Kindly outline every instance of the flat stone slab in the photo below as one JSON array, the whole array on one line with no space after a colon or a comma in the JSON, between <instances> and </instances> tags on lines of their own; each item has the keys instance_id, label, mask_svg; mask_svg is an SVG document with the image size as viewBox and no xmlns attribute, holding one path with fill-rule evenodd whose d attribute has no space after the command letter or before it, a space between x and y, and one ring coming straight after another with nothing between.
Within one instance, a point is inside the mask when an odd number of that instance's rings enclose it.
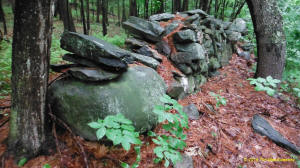
<instances>
[{"instance_id":1,"label":"flat stone slab","mask_svg":"<svg viewBox=\"0 0 300 168\"><path fill-rule=\"evenodd\" d=\"M83 81L94 82L106 81L110 80L115 79L121 75L120 73L115 73L106 71L99 68L95 68L79 67L73 67L75 68L70 68L67 72L73 76L75 78Z\"/></svg>"},{"instance_id":2,"label":"flat stone slab","mask_svg":"<svg viewBox=\"0 0 300 168\"><path fill-rule=\"evenodd\" d=\"M192 15L197 14L201 16L208 16L208 14L202 10L200 9L196 9L194 10L190 10L182 13L188 13L186 14Z\"/></svg>"},{"instance_id":3,"label":"flat stone slab","mask_svg":"<svg viewBox=\"0 0 300 168\"><path fill-rule=\"evenodd\" d=\"M64 32L61 37L61 48L81 56L92 61L96 63L104 64L105 65L113 68L116 70L122 70L127 69L128 65L127 64L130 58L130 54L129 52L118 47L101 40L94 37L81 34L72 32Z\"/></svg>"},{"instance_id":4,"label":"flat stone slab","mask_svg":"<svg viewBox=\"0 0 300 168\"><path fill-rule=\"evenodd\" d=\"M253 116L252 122L252 126L255 132L256 132L262 135L262 136L266 136L272 140L272 141L278 145L283 147L297 154L299 154L300 148L296 146L290 142L285 138L276 130L262 117L259 115L257 114Z\"/></svg>"},{"instance_id":5,"label":"flat stone slab","mask_svg":"<svg viewBox=\"0 0 300 168\"><path fill-rule=\"evenodd\" d=\"M140 62L154 69L158 68L156 67L161 63L159 62L155 59L148 56L140 55L142 54L131 53L131 57L136 61Z\"/></svg>"},{"instance_id":6,"label":"flat stone slab","mask_svg":"<svg viewBox=\"0 0 300 168\"><path fill-rule=\"evenodd\" d=\"M123 26L133 37L144 40L152 42L156 42L160 41L165 30L157 23L148 21L145 20L137 17L131 16L130 16L128 20L124 22L123 21Z\"/></svg>"},{"instance_id":7,"label":"flat stone slab","mask_svg":"<svg viewBox=\"0 0 300 168\"><path fill-rule=\"evenodd\" d=\"M157 14L150 16L149 20L152 21L167 21L174 18L176 16L174 14L166 13L160 13L162 14Z\"/></svg>"}]
</instances>

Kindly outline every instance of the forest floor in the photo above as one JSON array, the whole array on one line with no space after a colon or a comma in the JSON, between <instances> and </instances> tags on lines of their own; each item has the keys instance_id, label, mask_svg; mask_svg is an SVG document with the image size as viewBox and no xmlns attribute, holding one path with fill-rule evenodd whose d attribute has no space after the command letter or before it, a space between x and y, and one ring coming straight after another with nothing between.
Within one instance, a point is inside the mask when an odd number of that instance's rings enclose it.
<instances>
[{"instance_id":1,"label":"forest floor","mask_svg":"<svg viewBox=\"0 0 300 168\"><path fill-rule=\"evenodd\" d=\"M260 159L278 158L283 159L287 159L291 158L291 153L275 144L267 138L260 135L254 132L251 126L252 117L256 114L260 114L270 122L274 128L275 128L289 140L300 147L300 110L295 107L295 101L291 96L289 100L285 100L268 96L265 92L256 92L246 79L254 76L247 64L247 62L234 54L232 59L229 65L219 70L220 75L210 79L202 86L200 91L179 101L180 104L185 105L192 103L196 104L199 110L203 113L199 120L189 120L189 129L184 131L188 137L186 141L187 145L183 152L193 157L194 167L198 168L213 167L225 168L238 167L249 167L262 168L268 167L277 168L286 167L290 168L297 167L296 162L277 162L263 161ZM89 167L95 168L102 167L110 168L119 166L120 161L132 164L135 160L136 155L133 149L127 152L120 148L116 147L109 147L96 142L91 142L85 141L79 137L74 138L68 131L57 134L58 142L58 152L52 149L49 151L51 155L41 155L28 161L24 166L29 168L42 167L48 163L52 168L59 167L66 167L79 168L85 166L84 157L86 157L89 163ZM0 107L6 107L0 116L0 157L4 153L7 148L5 142L9 133L10 98L9 96L4 99L0 100ZM151 168L163 167L163 164L154 164L153 161L156 155L152 152L155 145L149 137L141 135L141 139L144 141L141 151L141 158L140 167ZM227 104L213 110L207 108L207 104L215 107L216 101L209 93L214 92L226 98ZM17 167L12 158L5 159L5 168L12 168ZM81 144L86 154L82 155L82 150L78 147L77 143ZM154 131L159 134L162 130L159 126ZM171 68L164 64L166 69Z\"/></svg>"}]
</instances>

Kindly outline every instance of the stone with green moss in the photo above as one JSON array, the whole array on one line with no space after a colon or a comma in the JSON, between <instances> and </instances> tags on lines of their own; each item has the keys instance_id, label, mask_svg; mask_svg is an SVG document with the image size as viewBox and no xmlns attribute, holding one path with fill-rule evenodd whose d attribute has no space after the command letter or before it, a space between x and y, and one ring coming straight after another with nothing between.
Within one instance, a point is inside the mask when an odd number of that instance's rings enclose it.
<instances>
[{"instance_id":1,"label":"stone with green moss","mask_svg":"<svg viewBox=\"0 0 300 168\"><path fill-rule=\"evenodd\" d=\"M87 83L71 78L66 78L58 80L50 86L48 94L48 99L54 113L71 127L75 133L88 140L97 140L94 130L87 125L89 122L96 121L98 118L103 119L108 115L114 115L118 113L122 113L127 118L133 121L133 123L137 131L144 132L149 130L157 124L157 117L152 111L155 105L161 104L159 99L166 91L166 87L164 82L160 76L152 69L147 67L137 66L135 67L131 67L118 78L110 81L99 83Z\"/></svg>"}]
</instances>

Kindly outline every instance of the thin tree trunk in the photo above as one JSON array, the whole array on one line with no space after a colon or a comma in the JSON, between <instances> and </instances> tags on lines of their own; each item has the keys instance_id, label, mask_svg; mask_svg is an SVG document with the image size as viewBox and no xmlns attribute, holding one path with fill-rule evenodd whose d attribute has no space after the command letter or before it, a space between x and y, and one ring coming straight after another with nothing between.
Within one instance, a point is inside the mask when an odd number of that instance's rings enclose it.
<instances>
[{"instance_id":1,"label":"thin tree trunk","mask_svg":"<svg viewBox=\"0 0 300 168\"><path fill-rule=\"evenodd\" d=\"M156 12L159 13L164 13L164 9L165 11L164 6L164 0L159 0L160 2L160 7L158 11Z\"/></svg>"},{"instance_id":2,"label":"thin tree trunk","mask_svg":"<svg viewBox=\"0 0 300 168\"><path fill-rule=\"evenodd\" d=\"M76 32L74 23L72 18L71 11L71 6L70 8L68 0L59 0L58 3L59 10L60 16L63 22L64 26L64 30L75 32Z\"/></svg>"},{"instance_id":3,"label":"thin tree trunk","mask_svg":"<svg viewBox=\"0 0 300 168\"><path fill-rule=\"evenodd\" d=\"M129 16L137 16L137 5L136 0L130 0L130 7L129 12Z\"/></svg>"},{"instance_id":4,"label":"thin tree trunk","mask_svg":"<svg viewBox=\"0 0 300 168\"><path fill-rule=\"evenodd\" d=\"M149 15L148 8L149 10L149 0L145 0L144 7L144 14L145 14L144 18L147 19L148 19Z\"/></svg>"},{"instance_id":5,"label":"thin tree trunk","mask_svg":"<svg viewBox=\"0 0 300 168\"><path fill-rule=\"evenodd\" d=\"M246 1L242 0L242 2L240 2L237 6L236 4L235 9L237 8L237 10L234 10L233 11L230 18L230 21L232 21L237 18L237 17L240 13L246 3ZM239 0L235 0L237 1Z\"/></svg>"},{"instance_id":6,"label":"thin tree trunk","mask_svg":"<svg viewBox=\"0 0 300 168\"><path fill-rule=\"evenodd\" d=\"M3 23L4 35L7 35L7 29L5 16L2 6L2 0L0 0L0 21L4 22Z\"/></svg>"},{"instance_id":7,"label":"thin tree trunk","mask_svg":"<svg viewBox=\"0 0 300 168\"><path fill-rule=\"evenodd\" d=\"M188 10L189 0L184 0L182 6L182 11L187 11Z\"/></svg>"},{"instance_id":8,"label":"thin tree trunk","mask_svg":"<svg viewBox=\"0 0 300 168\"><path fill-rule=\"evenodd\" d=\"M106 3L107 5L106 1L108 0L102 0L102 27L103 35L104 37L107 33L107 22L106 24L107 18L107 12Z\"/></svg>"},{"instance_id":9,"label":"thin tree trunk","mask_svg":"<svg viewBox=\"0 0 300 168\"><path fill-rule=\"evenodd\" d=\"M283 24L282 17L279 10L277 6L276 0L270 0L266 1L258 0L246 0L249 8L253 23L257 41L258 57L257 69L255 77L261 77L266 78L267 76L271 76L277 79L281 79L284 68L286 51L286 44L285 35L283 29Z\"/></svg>"},{"instance_id":10,"label":"thin tree trunk","mask_svg":"<svg viewBox=\"0 0 300 168\"><path fill-rule=\"evenodd\" d=\"M97 0L97 6L96 4L97 7L96 20L97 23L100 23L100 12L101 6L101 2L100 1L102 0Z\"/></svg>"},{"instance_id":11,"label":"thin tree trunk","mask_svg":"<svg viewBox=\"0 0 300 168\"><path fill-rule=\"evenodd\" d=\"M84 7L83 0L80 0L81 5L80 10L81 14L81 18L83 27L84 34L88 35L86 34L88 34L86 25L85 20Z\"/></svg>"},{"instance_id":12,"label":"thin tree trunk","mask_svg":"<svg viewBox=\"0 0 300 168\"><path fill-rule=\"evenodd\" d=\"M118 18L118 26L121 26L121 18L120 5L120 0L117 0L117 8L118 12L117 10Z\"/></svg>"},{"instance_id":13,"label":"thin tree trunk","mask_svg":"<svg viewBox=\"0 0 300 168\"><path fill-rule=\"evenodd\" d=\"M28 1L20 0L16 0L15 7L13 38L12 51L12 106L11 108L9 138L8 142L9 146L9 150L13 151L18 156L22 156L26 158L37 155L41 150L46 139L45 134L46 94L47 90L49 66L52 28L52 19L53 15L51 10L54 5L51 0L32 0Z\"/></svg>"},{"instance_id":14,"label":"thin tree trunk","mask_svg":"<svg viewBox=\"0 0 300 168\"><path fill-rule=\"evenodd\" d=\"M86 6L87 20L87 34L89 34L90 28L90 13L89 4L89 0L86 0Z\"/></svg>"},{"instance_id":15,"label":"thin tree trunk","mask_svg":"<svg viewBox=\"0 0 300 168\"><path fill-rule=\"evenodd\" d=\"M122 22L125 22L126 20L126 12L125 9L126 11L125 6L125 0L122 0Z\"/></svg>"}]
</instances>

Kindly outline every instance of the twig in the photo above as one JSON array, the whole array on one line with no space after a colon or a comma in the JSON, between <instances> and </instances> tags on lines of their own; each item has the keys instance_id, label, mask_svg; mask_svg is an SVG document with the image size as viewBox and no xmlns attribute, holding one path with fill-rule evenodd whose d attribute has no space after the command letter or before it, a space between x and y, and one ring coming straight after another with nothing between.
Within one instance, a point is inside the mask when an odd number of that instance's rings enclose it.
<instances>
[{"instance_id":1,"label":"twig","mask_svg":"<svg viewBox=\"0 0 300 168\"><path fill-rule=\"evenodd\" d=\"M4 126L9 120L9 119L8 117L5 121L0 124L0 127Z\"/></svg>"},{"instance_id":2,"label":"twig","mask_svg":"<svg viewBox=\"0 0 300 168\"><path fill-rule=\"evenodd\" d=\"M0 106L0 109L4 109L11 108L11 106Z\"/></svg>"},{"instance_id":3,"label":"twig","mask_svg":"<svg viewBox=\"0 0 300 168\"><path fill-rule=\"evenodd\" d=\"M59 144L57 136L55 122L53 122L52 127L52 132L55 138L56 150L58 151L60 158L60 163L61 165L59 166L63 167L63 162L62 155L61 151L59 147Z\"/></svg>"},{"instance_id":4,"label":"twig","mask_svg":"<svg viewBox=\"0 0 300 168\"><path fill-rule=\"evenodd\" d=\"M70 127L63 121L55 116L52 112L50 104L48 104L49 110L49 114L51 118L55 121L57 121L64 126L67 130L72 136L75 141L75 142L78 146L80 149L83 156L84 161L85 163L85 167L88 168L89 168L87 157L85 151L83 147L79 141L76 136L72 131Z\"/></svg>"}]
</instances>

